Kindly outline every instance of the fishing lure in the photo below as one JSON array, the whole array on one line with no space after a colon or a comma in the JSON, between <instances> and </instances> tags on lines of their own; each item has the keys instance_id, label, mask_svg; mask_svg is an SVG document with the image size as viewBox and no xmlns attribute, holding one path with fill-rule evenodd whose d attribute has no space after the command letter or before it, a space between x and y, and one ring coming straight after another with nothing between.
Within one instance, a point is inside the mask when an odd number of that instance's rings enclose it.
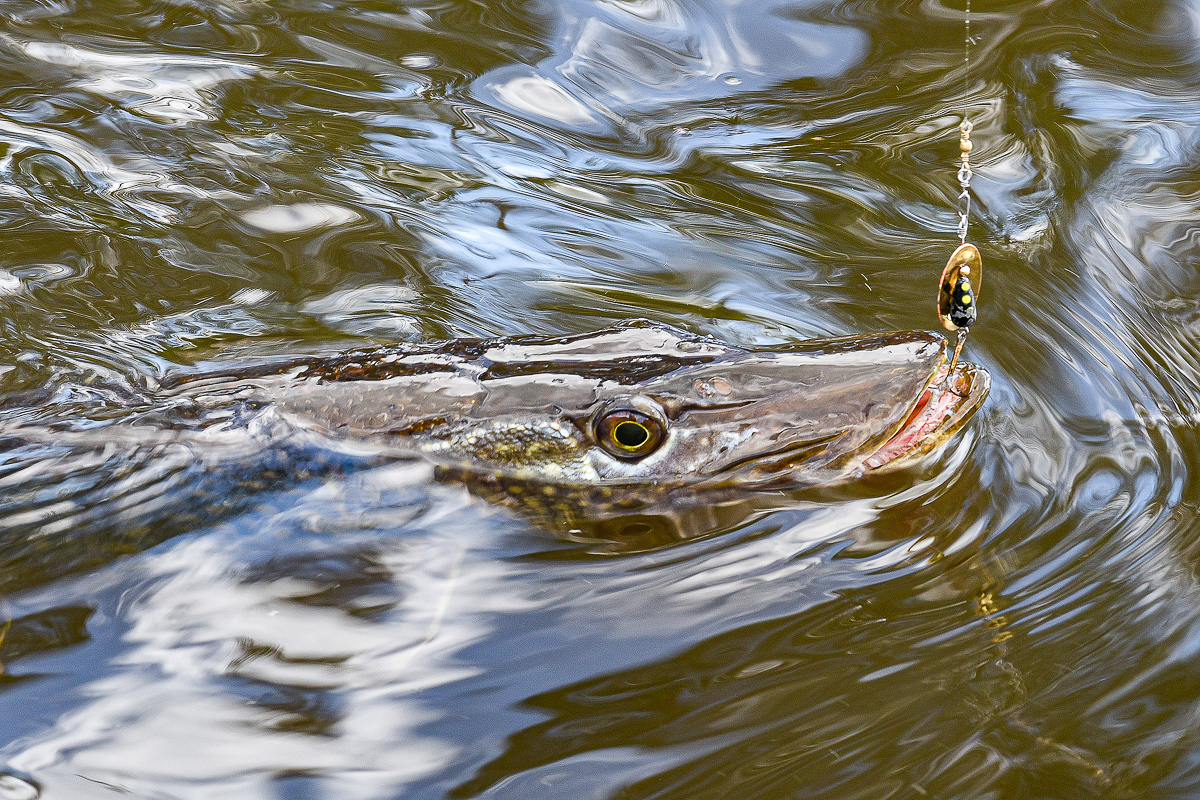
<instances>
[{"instance_id":1,"label":"fishing lure","mask_svg":"<svg viewBox=\"0 0 1200 800\"><path fill-rule=\"evenodd\" d=\"M969 157L972 147L970 136L972 125L965 118L960 127L960 166L958 174L961 191L958 200L960 246L954 251L941 275L937 296L937 312L944 329L957 332L958 336L948 374L952 374L960 355L970 328L977 321L977 296L982 280L982 264L979 252L975 245L966 242L970 205L970 181L972 173Z\"/></svg>"},{"instance_id":2,"label":"fishing lure","mask_svg":"<svg viewBox=\"0 0 1200 800\"><path fill-rule=\"evenodd\" d=\"M959 333L950 367L952 374L970 329L977 319L977 295L982 277L982 261L978 250L973 244L963 243L954 251L942 273L937 296L937 312L944 329Z\"/></svg>"}]
</instances>

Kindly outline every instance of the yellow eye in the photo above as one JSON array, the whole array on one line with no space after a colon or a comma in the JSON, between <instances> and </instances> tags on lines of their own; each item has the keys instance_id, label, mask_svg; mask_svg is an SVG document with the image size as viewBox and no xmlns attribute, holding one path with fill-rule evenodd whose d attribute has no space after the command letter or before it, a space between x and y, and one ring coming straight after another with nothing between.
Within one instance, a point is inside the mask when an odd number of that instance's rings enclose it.
<instances>
[{"instance_id":1,"label":"yellow eye","mask_svg":"<svg viewBox=\"0 0 1200 800\"><path fill-rule=\"evenodd\" d=\"M599 418L595 426L595 433L598 443L608 452L621 458L634 459L647 455L659 447L664 439L664 425L653 416L631 409L611 410Z\"/></svg>"}]
</instances>

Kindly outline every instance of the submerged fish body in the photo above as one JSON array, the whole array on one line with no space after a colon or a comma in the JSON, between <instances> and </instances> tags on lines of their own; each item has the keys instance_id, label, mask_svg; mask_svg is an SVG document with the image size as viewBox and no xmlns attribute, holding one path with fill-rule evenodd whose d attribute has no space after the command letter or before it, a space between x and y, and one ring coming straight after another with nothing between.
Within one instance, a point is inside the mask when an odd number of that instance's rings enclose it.
<instances>
[{"instance_id":1,"label":"submerged fish body","mask_svg":"<svg viewBox=\"0 0 1200 800\"><path fill-rule=\"evenodd\" d=\"M140 392L91 384L47 387L48 396L9 396L0 407L0 587L24 586L95 566L247 508L260 493L401 458L432 461L436 475L464 483L475 493L519 510L529 519L560 534L631 551L733 528L758 512L794 501L795 491L847 483L866 475L897 470L939 449L977 410L990 388L987 372L964 362L948 373L945 342L935 334L908 332L811 341L771 349L738 347L657 324L633 322L592 334L557 338L511 338L387 346L326 356L224 361L175 375Z\"/></svg>"},{"instance_id":2,"label":"submerged fish body","mask_svg":"<svg viewBox=\"0 0 1200 800\"><path fill-rule=\"evenodd\" d=\"M178 384L173 394L212 409L246 402L270 408L293 424L339 438L368 441L386 451L417 454L466 479L557 487L621 489L773 485L799 488L843 482L868 473L898 468L937 448L972 416L990 388L986 371L965 362L947 376L945 340L935 334L907 332L817 340L771 349L741 348L658 324L635 322L590 334L560 338L472 340L378 348L273 367L268 374L220 373L190 378Z\"/></svg>"}]
</instances>

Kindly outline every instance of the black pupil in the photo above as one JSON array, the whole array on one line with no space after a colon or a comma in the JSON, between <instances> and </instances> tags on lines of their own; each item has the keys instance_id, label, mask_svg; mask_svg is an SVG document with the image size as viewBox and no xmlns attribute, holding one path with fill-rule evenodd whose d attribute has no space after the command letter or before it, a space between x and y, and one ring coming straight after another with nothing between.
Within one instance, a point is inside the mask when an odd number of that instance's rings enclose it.
<instances>
[{"instance_id":1,"label":"black pupil","mask_svg":"<svg viewBox=\"0 0 1200 800\"><path fill-rule=\"evenodd\" d=\"M649 437L649 433L645 427L639 423L628 421L623 421L617 425L614 431L614 436L617 442L622 446L628 448L634 448L640 446L646 442Z\"/></svg>"}]
</instances>

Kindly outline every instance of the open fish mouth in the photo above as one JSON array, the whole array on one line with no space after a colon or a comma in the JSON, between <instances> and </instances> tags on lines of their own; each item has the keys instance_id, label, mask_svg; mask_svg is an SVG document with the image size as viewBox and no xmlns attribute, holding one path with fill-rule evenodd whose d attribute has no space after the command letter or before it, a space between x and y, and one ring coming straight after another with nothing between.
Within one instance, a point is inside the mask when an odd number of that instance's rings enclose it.
<instances>
[{"instance_id":1,"label":"open fish mouth","mask_svg":"<svg viewBox=\"0 0 1200 800\"><path fill-rule=\"evenodd\" d=\"M969 420L985 399L990 389L990 377L986 370L968 362L959 362L950 375L949 364L943 360L902 425L885 443L861 462L864 472L885 471L907 467L937 449Z\"/></svg>"}]
</instances>

